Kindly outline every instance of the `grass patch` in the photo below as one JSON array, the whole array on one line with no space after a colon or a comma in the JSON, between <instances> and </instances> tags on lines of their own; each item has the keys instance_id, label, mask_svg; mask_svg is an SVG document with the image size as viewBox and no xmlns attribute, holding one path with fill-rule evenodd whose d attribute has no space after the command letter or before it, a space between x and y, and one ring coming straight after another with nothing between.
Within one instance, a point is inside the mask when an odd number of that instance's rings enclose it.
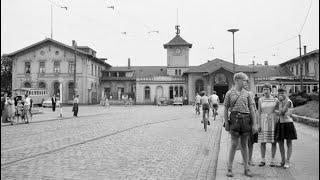
<instances>
[{"instance_id":1,"label":"grass patch","mask_svg":"<svg viewBox=\"0 0 320 180\"><path fill-rule=\"evenodd\" d=\"M293 113L294 114L298 115L299 116L304 116L312 118L319 119L319 103L320 102L312 100L314 101L309 101L307 104L300 106L294 108Z\"/></svg>"}]
</instances>

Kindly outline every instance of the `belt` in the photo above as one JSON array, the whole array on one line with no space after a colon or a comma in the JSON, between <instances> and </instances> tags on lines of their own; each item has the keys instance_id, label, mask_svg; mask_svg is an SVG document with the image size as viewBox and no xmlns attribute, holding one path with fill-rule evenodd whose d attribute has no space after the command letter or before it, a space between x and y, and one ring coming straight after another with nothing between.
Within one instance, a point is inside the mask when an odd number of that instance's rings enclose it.
<instances>
[{"instance_id":1,"label":"belt","mask_svg":"<svg viewBox=\"0 0 320 180\"><path fill-rule=\"evenodd\" d=\"M242 113L237 111L233 111L230 113L235 114L248 115L251 113Z\"/></svg>"}]
</instances>

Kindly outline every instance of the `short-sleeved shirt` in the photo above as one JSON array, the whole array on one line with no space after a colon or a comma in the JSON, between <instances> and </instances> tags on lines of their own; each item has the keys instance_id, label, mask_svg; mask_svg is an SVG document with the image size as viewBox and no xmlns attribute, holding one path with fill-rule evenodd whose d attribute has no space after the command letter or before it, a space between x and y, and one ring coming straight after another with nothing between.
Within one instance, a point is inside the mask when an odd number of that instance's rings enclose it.
<instances>
[{"instance_id":1,"label":"short-sleeved shirt","mask_svg":"<svg viewBox=\"0 0 320 180\"><path fill-rule=\"evenodd\" d=\"M31 103L31 100L28 96L25 100L24 106L25 105L29 105L30 107Z\"/></svg>"},{"instance_id":2,"label":"short-sleeved shirt","mask_svg":"<svg viewBox=\"0 0 320 180\"><path fill-rule=\"evenodd\" d=\"M202 96L201 99L201 103L204 104L209 104L209 97L207 96Z\"/></svg>"},{"instance_id":3,"label":"short-sleeved shirt","mask_svg":"<svg viewBox=\"0 0 320 180\"><path fill-rule=\"evenodd\" d=\"M224 102L224 106L230 110L228 111L237 111L243 113L250 113L249 106L254 104L253 98L252 97L247 90L243 89L239 92L232 88L226 94ZM230 106L235 105L232 107Z\"/></svg>"},{"instance_id":4,"label":"short-sleeved shirt","mask_svg":"<svg viewBox=\"0 0 320 180\"><path fill-rule=\"evenodd\" d=\"M200 103L201 96L199 95L198 94L195 98L196 103Z\"/></svg>"},{"instance_id":5,"label":"short-sleeved shirt","mask_svg":"<svg viewBox=\"0 0 320 180\"><path fill-rule=\"evenodd\" d=\"M216 94L212 94L210 97L211 102L214 103L218 103L219 98Z\"/></svg>"}]
</instances>

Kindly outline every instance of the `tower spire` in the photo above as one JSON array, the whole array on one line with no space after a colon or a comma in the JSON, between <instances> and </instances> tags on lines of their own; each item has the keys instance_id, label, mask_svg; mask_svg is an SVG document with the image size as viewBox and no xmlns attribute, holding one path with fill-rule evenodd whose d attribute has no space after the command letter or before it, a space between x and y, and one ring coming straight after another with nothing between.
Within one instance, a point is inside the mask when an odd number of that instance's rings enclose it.
<instances>
[{"instance_id":1,"label":"tower spire","mask_svg":"<svg viewBox=\"0 0 320 180\"><path fill-rule=\"evenodd\" d=\"M178 35L180 34L180 30L179 27L180 27L178 23L178 7L177 10L177 25L175 27L177 36Z\"/></svg>"}]
</instances>

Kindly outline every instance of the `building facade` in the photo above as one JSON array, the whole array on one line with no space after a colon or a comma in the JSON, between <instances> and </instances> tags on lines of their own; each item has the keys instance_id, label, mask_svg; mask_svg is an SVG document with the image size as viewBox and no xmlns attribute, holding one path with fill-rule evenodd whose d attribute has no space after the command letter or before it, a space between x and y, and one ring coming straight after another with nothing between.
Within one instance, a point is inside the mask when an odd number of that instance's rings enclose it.
<instances>
[{"instance_id":1,"label":"building facade","mask_svg":"<svg viewBox=\"0 0 320 180\"><path fill-rule=\"evenodd\" d=\"M100 97L98 91L100 88L100 82L101 71L110 66L101 59L97 58L94 50L85 46L80 46L75 49L76 45L74 42L72 46L69 46L49 38L22 49L7 55L12 61L12 89L25 87L28 88L39 88L46 89L51 97L55 94L59 98L61 93L62 103L72 103L75 95L74 88L74 68L76 67L76 92L80 97L80 103L87 104L97 103ZM62 84L62 91L60 91L60 84ZM76 59L76 66L75 64L75 58Z\"/></svg>"}]
</instances>

